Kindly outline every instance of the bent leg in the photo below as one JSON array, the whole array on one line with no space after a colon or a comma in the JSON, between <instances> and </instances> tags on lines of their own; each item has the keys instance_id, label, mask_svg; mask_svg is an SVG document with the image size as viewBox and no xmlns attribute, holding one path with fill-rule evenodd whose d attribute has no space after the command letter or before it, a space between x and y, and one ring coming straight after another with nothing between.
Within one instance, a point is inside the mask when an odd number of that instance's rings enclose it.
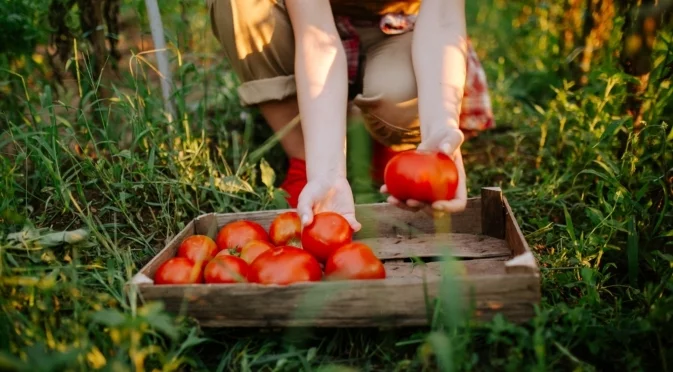
<instances>
[{"instance_id":1,"label":"bent leg","mask_svg":"<svg viewBox=\"0 0 673 372\"><path fill-rule=\"evenodd\" d=\"M383 34L377 30L363 31L363 39L367 45L363 84L363 93L354 98L354 103L362 112L366 127L374 139L381 144L398 151L411 149L416 147L420 141L420 128L418 119L417 90L411 57L412 32L394 36L378 36ZM371 37L368 33L374 33Z\"/></svg>"},{"instance_id":2,"label":"bent leg","mask_svg":"<svg viewBox=\"0 0 673 372\"><path fill-rule=\"evenodd\" d=\"M414 149L420 142L420 127L418 117L417 90L411 57L412 32L394 36L387 36L377 29L364 29L360 31L366 53L362 94L356 96L353 102L361 111L365 126L373 139L372 177L376 183L382 182L383 172L388 161L399 152Z\"/></svg>"},{"instance_id":3,"label":"bent leg","mask_svg":"<svg viewBox=\"0 0 673 372\"><path fill-rule=\"evenodd\" d=\"M241 83L237 90L242 106L258 106L261 113L274 132L279 132L299 114L294 77L294 39L291 22L284 6L272 0L209 0L208 4L209 8L213 33L221 44L225 56ZM292 206L306 181L304 163L305 156L302 130L300 125L296 125L293 129L284 135L280 142L282 147L290 159L290 169L284 183L281 187L290 193L289 201Z\"/></svg>"}]
</instances>

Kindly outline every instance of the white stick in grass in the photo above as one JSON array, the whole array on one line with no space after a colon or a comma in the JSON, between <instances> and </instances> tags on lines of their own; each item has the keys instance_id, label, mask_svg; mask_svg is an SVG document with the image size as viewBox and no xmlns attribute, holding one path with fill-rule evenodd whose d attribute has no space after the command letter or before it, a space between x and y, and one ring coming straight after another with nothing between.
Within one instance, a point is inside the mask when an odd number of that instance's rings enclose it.
<instances>
[{"instance_id":1,"label":"white stick in grass","mask_svg":"<svg viewBox=\"0 0 673 372\"><path fill-rule=\"evenodd\" d=\"M171 119L174 120L176 115L174 107L170 97L173 84L172 77L169 65L163 26L160 11L158 5L157 0L145 0L145 2L148 14L153 41L155 47L159 71L161 75L161 85L164 102L164 108L171 114Z\"/></svg>"}]
</instances>

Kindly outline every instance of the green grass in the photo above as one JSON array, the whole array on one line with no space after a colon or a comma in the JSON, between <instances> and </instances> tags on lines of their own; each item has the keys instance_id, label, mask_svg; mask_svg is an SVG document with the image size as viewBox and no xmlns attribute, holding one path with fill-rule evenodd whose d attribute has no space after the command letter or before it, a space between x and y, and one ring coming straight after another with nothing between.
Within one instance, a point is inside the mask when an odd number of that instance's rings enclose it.
<instances>
[{"instance_id":1,"label":"green grass","mask_svg":"<svg viewBox=\"0 0 673 372\"><path fill-rule=\"evenodd\" d=\"M560 6L528 8L520 3L469 4L470 33L487 70L498 125L512 130L487 133L465 145L470 195L476 195L481 186L502 186L541 266L543 299L535 319L518 326L499 317L483 325L457 323L409 330L308 330L283 331L202 329L190 319L166 313L158 303L142 305L123 290L125 282L192 218L202 213L276 209L285 205L278 188L286 158L275 144L258 159L249 158L271 135L254 112L243 111L238 105L233 77L217 54L185 54L176 75L181 84L176 96L180 119L170 123L161 111L160 91L140 74L115 88L114 100L106 107L97 101L93 74L85 62L79 66L85 89L80 107L66 107L49 88L17 90L12 102L24 102L26 110L3 108L0 146L5 152L0 160L0 370L205 370L278 371L537 370L673 370L673 148L671 80L662 78L673 59L671 33L663 33L655 55L657 63L647 97L646 128L636 136L623 109L628 78L617 69L612 52L617 46L617 33L592 71L588 86L577 90L564 80L564 56L557 52ZM92 157L79 157L71 148L72 141L91 144ZM211 37L200 13L194 12L194 25L205 39ZM68 244L52 232L81 229L89 234L70 236ZM627 152L619 156L619 131L629 136ZM123 149L116 143L124 132L132 133L132 142ZM365 184L358 200L377 200ZM207 91L195 106L187 98L189 93ZM15 74L6 77L15 88L24 86ZM206 68L204 59L217 62Z\"/></svg>"}]
</instances>

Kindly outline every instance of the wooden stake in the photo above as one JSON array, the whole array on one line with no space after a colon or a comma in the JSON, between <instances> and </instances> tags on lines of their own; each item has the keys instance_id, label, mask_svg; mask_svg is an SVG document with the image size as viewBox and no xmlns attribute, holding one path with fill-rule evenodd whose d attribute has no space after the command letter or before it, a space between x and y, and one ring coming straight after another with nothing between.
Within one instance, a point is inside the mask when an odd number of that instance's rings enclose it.
<instances>
[{"instance_id":1,"label":"wooden stake","mask_svg":"<svg viewBox=\"0 0 673 372\"><path fill-rule=\"evenodd\" d=\"M172 102L170 98L173 84L172 77L168 62L164 31L159 8L156 0L145 0L145 2L148 14L153 41L155 47L159 71L161 75L161 85L165 109L171 114L171 120L176 120L176 113Z\"/></svg>"}]
</instances>

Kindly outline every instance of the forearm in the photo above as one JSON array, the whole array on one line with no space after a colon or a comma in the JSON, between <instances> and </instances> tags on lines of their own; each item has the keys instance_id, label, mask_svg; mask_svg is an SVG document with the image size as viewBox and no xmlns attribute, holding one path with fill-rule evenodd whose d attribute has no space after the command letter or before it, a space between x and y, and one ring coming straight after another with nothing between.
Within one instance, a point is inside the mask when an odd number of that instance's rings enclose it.
<instances>
[{"instance_id":1,"label":"forearm","mask_svg":"<svg viewBox=\"0 0 673 372\"><path fill-rule=\"evenodd\" d=\"M442 126L458 127L460 111L466 75L466 56L467 50L464 0L423 0L414 31L412 51L412 57L417 83L419 104L419 120L423 137L439 130L446 130Z\"/></svg>"},{"instance_id":2,"label":"forearm","mask_svg":"<svg viewBox=\"0 0 673 372\"><path fill-rule=\"evenodd\" d=\"M293 24L295 36L295 76L298 100L305 146L308 181L318 178L346 176L346 156L345 152L347 92L347 66L346 57L327 0L295 0L286 2Z\"/></svg>"}]
</instances>

